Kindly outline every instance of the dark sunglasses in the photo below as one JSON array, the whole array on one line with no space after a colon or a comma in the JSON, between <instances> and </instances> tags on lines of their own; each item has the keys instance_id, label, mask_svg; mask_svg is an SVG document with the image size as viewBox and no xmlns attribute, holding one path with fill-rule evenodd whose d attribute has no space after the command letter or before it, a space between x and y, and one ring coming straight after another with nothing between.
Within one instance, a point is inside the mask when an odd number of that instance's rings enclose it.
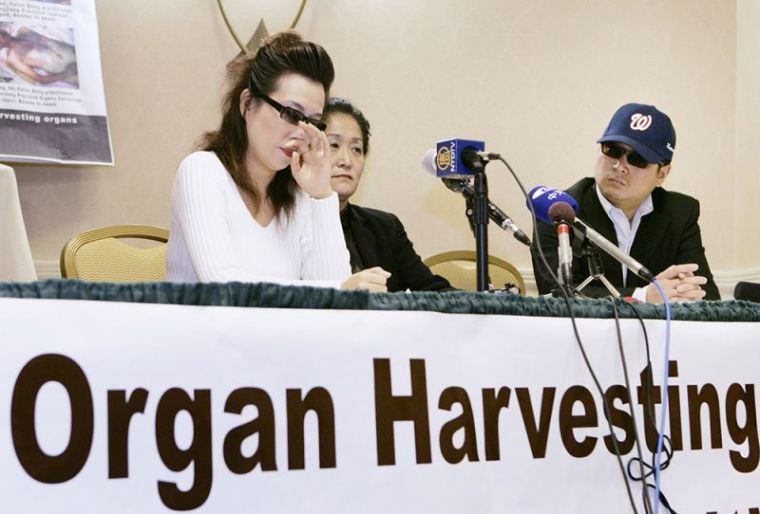
<instances>
[{"instance_id":1,"label":"dark sunglasses","mask_svg":"<svg viewBox=\"0 0 760 514\"><path fill-rule=\"evenodd\" d=\"M650 163L636 151L627 149L614 143L606 142L601 143L601 150L604 155L613 159L619 160L626 156L627 163L638 168L646 168Z\"/></svg>"},{"instance_id":2,"label":"dark sunglasses","mask_svg":"<svg viewBox=\"0 0 760 514\"><path fill-rule=\"evenodd\" d=\"M291 124L296 125L300 122L308 123L316 127L318 130L323 131L326 129L326 123L318 119L308 117L303 113L295 108L284 106L268 96L258 92L253 88L249 88L254 97L262 99L276 110L278 111L281 119Z\"/></svg>"}]
</instances>

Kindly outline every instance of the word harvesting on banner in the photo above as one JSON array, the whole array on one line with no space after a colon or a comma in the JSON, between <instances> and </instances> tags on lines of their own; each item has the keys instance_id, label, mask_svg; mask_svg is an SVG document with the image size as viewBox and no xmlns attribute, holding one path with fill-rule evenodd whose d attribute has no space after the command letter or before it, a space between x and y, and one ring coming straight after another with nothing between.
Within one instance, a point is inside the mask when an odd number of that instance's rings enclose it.
<instances>
[{"instance_id":1,"label":"word harvesting on banner","mask_svg":"<svg viewBox=\"0 0 760 514\"><path fill-rule=\"evenodd\" d=\"M86 372L73 358L59 353L47 353L28 360L15 379L10 406L12 443L19 463L29 477L46 484L60 484L74 479L86 465L93 449L97 405L106 405L108 479L129 479L130 433L136 415L145 415L149 401L158 395L153 416L155 446L162 464L173 472L194 471L190 487L165 480L157 480L157 494L165 507L183 512L201 507L211 495L214 473L248 474L259 468L263 472L277 472L275 425L283 411L274 399L282 392L246 385L224 394L223 414L212 401L220 392L199 388L189 391L175 386L158 393L139 386L106 390L95 396ZM603 392L611 407L610 422L617 429L614 442L607 430L600 399L585 385L573 384L564 389L548 386L537 388L497 385L474 391L452 384L432 393L425 359L409 359L410 395L394 393L390 358L372 358L374 397L365 401L374 405L375 459L378 466L396 466L397 423L413 424L414 462L427 465L435 459L431 431L438 430L438 454L447 464L502 460L501 439L524 431L533 459L547 459L549 434L558 430L564 453L581 460L602 448L612 454L616 445L624 455L634 450L635 426L629 408L641 409L646 446L653 452L656 444L655 421L649 416L663 400L663 388L654 385L649 368L640 371L638 384L631 391L616 383ZM670 438L675 451L684 450L687 432L691 450L702 450L706 438L710 449L724 448L724 430L738 448L727 451L732 468L741 473L755 472L760 461L755 385L733 383L723 390L712 384L678 384L678 361L669 362L671 384L668 388ZM344 392L316 386L307 389L285 388L286 443L288 471L306 469L306 417L315 415L319 470L338 468L339 441L336 436L341 419L334 400ZM47 454L38 438L38 418L45 406L38 403L41 389L52 382L61 385L70 399L70 428L66 448L57 455ZM215 470L211 431L227 416L239 416L245 421L226 432L221 449L224 468ZM189 441L177 441L176 426L180 416L191 419L192 435ZM443 412L459 412L439 427L432 427L431 405ZM256 407L256 418L242 417L245 408ZM254 452L243 446L255 436ZM371 420L355 426L372 426Z\"/></svg>"}]
</instances>

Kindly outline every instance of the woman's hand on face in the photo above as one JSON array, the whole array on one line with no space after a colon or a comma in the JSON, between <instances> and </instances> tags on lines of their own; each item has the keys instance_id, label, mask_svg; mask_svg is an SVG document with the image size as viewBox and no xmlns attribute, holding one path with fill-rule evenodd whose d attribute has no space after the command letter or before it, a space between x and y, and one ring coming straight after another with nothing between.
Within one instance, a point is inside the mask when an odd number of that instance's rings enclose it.
<instances>
[{"instance_id":1,"label":"woman's hand on face","mask_svg":"<svg viewBox=\"0 0 760 514\"><path fill-rule=\"evenodd\" d=\"M363 270L354 274L341 284L341 289L352 290L368 290L374 292L387 292L387 280L392 274L378 266Z\"/></svg>"},{"instance_id":2,"label":"woman's hand on face","mask_svg":"<svg viewBox=\"0 0 760 514\"><path fill-rule=\"evenodd\" d=\"M314 126L300 121L299 126L304 130L305 138L299 142L291 158L291 168L293 176L299 186L312 198L321 199L330 196L333 192L330 183L332 165L331 160L329 143L325 134Z\"/></svg>"}]
</instances>

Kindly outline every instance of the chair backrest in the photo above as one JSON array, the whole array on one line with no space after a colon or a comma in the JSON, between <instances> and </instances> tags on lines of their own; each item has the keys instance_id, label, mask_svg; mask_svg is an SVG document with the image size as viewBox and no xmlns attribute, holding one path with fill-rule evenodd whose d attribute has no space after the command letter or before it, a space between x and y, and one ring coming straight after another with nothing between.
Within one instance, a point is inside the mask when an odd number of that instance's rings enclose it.
<instances>
[{"instance_id":1,"label":"chair backrest","mask_svg":"<svg viewBox=\"0 0 760 514\"><path fill-rule=\"evenodd\" d=\"M67 242L62 251L60 261L62 277L92 281L124 282L163 281L166 276L166 244L170 233L166 229L144 225L118 225L94 229L75 236ZM155 241L159 243L148 247L129 244L120 239L147 240Z\"/></svg>"},{"instance_id":2,"label":"chair backrest","mask_svg":"<svg viewBox=\"0 0 760 514\"><path fill-rule=\"evenodd\" d=\"M477 280L476 251L460 250L441 253L429 257L423 261L431 270L435 274L442 276L448 280L454 288L466 290L477 290ZM510 285L515 286L519 289L520 294L526 294L526 288L524 280L521 274L514 265L490 254L488 260L488 271L491 282L496 289L508 289Z\"/></svg>"}]
</instances>

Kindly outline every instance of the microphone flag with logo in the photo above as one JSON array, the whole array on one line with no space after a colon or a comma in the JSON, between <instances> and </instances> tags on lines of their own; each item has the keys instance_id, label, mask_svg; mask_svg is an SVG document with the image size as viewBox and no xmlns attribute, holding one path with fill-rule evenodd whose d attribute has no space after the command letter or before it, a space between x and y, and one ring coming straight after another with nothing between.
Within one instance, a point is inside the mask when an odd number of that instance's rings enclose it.
<instances>
[{"instance_id":1,"label":"microphone flag with logo","mask_svg":"<svg viewBox=\"0 0 760 514\"><path fill-rule=\"evenodd\" d=\"M473 163L479 160L478 152L483 152L485 148L484 141L461 139L453 139L443 140L436 143L435 165L436 169L436 176L440 178L462 178L474 176Z\"/></svg>"},{"instance_id":2,"label":"microphone flag with logo","mask_svg":"<svg viewBox=\"0 0 760 514\"><path fill-rule=\"evenodd\" d=\"M553 204L560 202L564 202L570 205L576 214L579 207L577 201L570 195L562 190L541 186L536 186L530 190L528 196L530 204L534 207L536 217L540 220L548 224L554 224L548 211Z\"/></svg>"}]
</instances>

